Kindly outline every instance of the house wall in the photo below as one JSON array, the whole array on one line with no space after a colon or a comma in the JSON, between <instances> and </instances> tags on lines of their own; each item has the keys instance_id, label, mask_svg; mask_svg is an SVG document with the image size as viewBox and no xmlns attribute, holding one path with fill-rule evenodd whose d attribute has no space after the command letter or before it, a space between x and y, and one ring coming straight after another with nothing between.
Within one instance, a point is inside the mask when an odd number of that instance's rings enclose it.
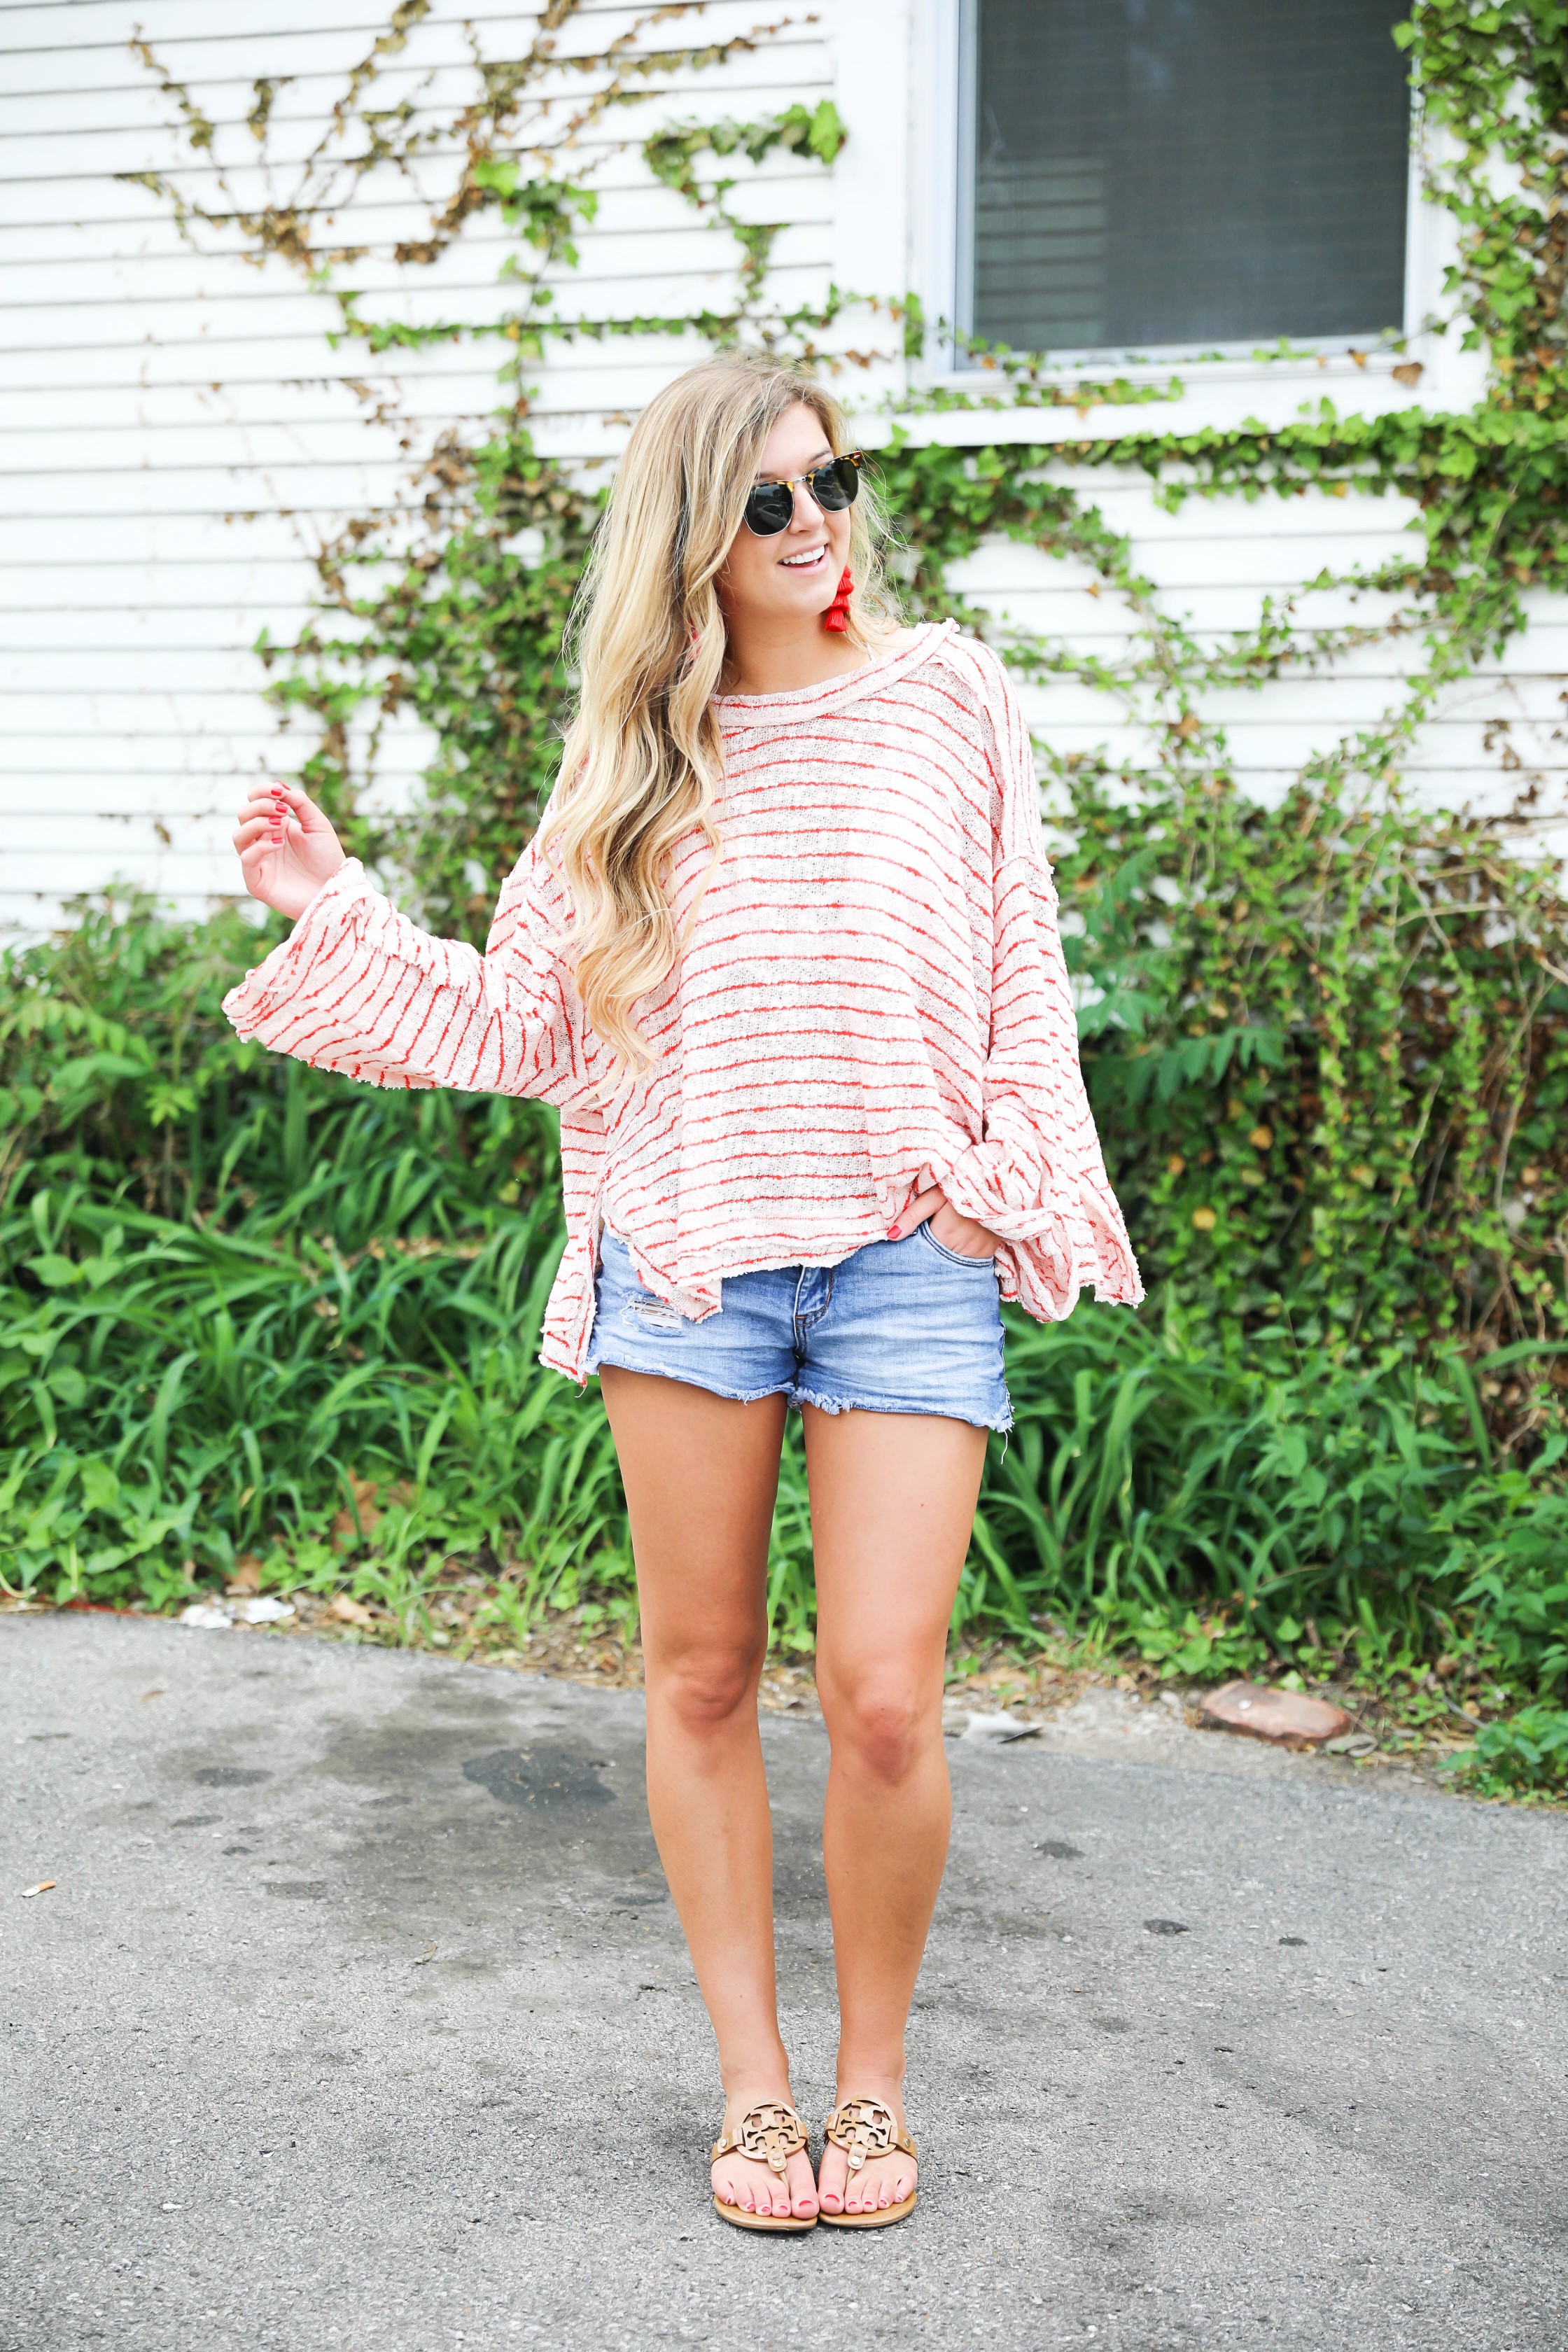
<instances>
[{"instance_id":1,"label":"house wall","mask_svg":"<svg viewBox=\"0 0 1568 2352\"><path fill-rule=\"evenodd\" d=\"M188 188L211 187L211 168L182 159L165 97L129 47L137 26L169 71L198 93L249 201L259 154L244 124L257 75L293 75L276 98L272 150L297 158L320 137L342 79L387 19L384 0L64 0L0 7L0 928L37 932L72 894L130 880L194 911L234 886L226 834L247 782L296 765L301 751L263 698L258 635L290 640L312 595L311 551L352 518L409 502L412 441L496 405L495 347L448 344L389 362L326 341L336 309L290 272L182 241L165 204L115 174L172 168ZM830 280L863 290L920 288L938 310L951 261L952 0L817 0L783 30L721 67L654 79L649 104L593 129L581 151L603 202L561 301L591 313L685 312L731 298L734 246L649 178L634 145L664 121L755 116L833 95L851 134L836 169L775 153L735 194L751 216L783 222L769 290L780 305L825 296ZM1170 602L1204 631L1235 626L1321 568L1373 564L1399 544L1409 518L1392 501L1314 497L1285 506L1194 500L1173 518L1158 510L1141 475L1086 474L1083 484ZM1555 809L1568 759L1568 604L1538 598L1531 634L1424 729L1412 761L1421 789L1437 802L1508 801L1522 771L1546 779L1537 814ZM1229 730L1241 777L1260 793L1280 790L1308 755L1385 708L1410 643L1365 648L1323 673L1205 705ZM700 345L637 339L568 348L542 367L533 427L546 450L587 464L613 457L634 409ZM367 307L422 321L500 309L500 231L483 217L434 271L397 271L389 247L424 217L401 184L371 182L353 207ZM1385 362L1190 369L1179 418L1280 414L1327 390L1343 405L1474 397L1474 364L1430 339L1419 396L1394 386ZM956 568L953 583L995 612L1104 652L1124 638L1128 621L1068 565L1026 550L994 546ZM525 10L440 0L382 86L430 111L463 85L465 19L494 55L514 49ZM1065 682L1030 694L1037 723L1060 748L1138 751L1142 723ZM910 417L910 429L966 439L1115 432L1123 419L1107 409L1015 418ZM886 320L863 310L845 320L845 345L888 355L842 380L863 402L898 392L905 375ZM786 12L715 0L647 42L743 33ZM416 788L423 745L410 725L382 747L379 789L396 796ZM595 47L634 22L630 10L588 3L565 37ZM1440 274L1440 222L1416 239L1427 277ZM1343 599L1319 597L1312 621L1347 617ZM390 395L400 424L375 421Z\"/></svg>"}]
</instances>

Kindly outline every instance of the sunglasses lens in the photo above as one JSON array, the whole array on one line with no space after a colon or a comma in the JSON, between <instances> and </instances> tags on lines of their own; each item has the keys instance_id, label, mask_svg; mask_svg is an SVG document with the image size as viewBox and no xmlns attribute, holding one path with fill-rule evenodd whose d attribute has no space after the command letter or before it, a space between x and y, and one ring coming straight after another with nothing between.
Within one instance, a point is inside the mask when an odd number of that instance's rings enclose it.
<instances>
[{"instance_id":1,"label":"sunglasses lens","mask_svg":"<svg viewBox=\"0 0 1568 2352\"><path fill-rule=\"evenodd\" d=\"M793 517L794 495L791 488L784 484L764 484L754 487L749 495L744 511L745 524L755 536L775 536L787 528Z\"/></svg>"},{"instance_id":2,"label":"sunglasses lens","mask_svg":"<svg viewBox=\"0 0 1568 2352\"><path fill-rule=\"evenodd\" d=\"M858 487L858 471L849 457L839 457L810 477L810 487L817 504L826 511L842 511L855 500Z\"/></svg>"}]
</instances>

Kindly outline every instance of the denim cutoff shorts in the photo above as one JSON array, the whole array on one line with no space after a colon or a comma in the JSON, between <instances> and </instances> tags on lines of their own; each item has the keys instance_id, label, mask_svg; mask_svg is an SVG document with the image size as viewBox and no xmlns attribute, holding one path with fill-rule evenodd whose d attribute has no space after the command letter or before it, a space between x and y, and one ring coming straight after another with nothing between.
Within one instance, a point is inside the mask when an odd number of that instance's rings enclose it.
<instances>
[{"instance_id":1,"label":"denim cutoff shorts","mask_svg":"<svg viewBox=\"0 0 1568 2352\"><path fill-rule=\"evenodd\" d=\"M833 1414L850 1409L947 1417L1003 1432L1011 1428L995 1261L963 1257L939 1244L924 1223L903 1240L869 1243L834 1266L784 1265L723 1278L720 1310L691 1321L642 1286L625 1242L604 1232L587 1370L607 1365L675 1379L745 1403L782 1391L795 1407L809 1403Z\"/></svg>"}]
</instances>

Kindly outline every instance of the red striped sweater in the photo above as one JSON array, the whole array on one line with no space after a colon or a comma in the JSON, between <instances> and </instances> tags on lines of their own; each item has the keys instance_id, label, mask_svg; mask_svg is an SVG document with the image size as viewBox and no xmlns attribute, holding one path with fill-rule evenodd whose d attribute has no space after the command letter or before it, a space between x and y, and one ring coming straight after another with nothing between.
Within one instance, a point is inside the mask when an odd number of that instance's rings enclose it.
<instances>
[{"instance_id":1,"label":"red striped sweater","mask_svg":"<svg viewBox=\"0 0 1568 2352\"><path fill-rule=\"evenodd\" d=\"M1103 1299L1136 1304L1142 1290L1087 1105L1027 730L1006 674L994 655L947 625L929 625L857 672L795 692L721 702L727 770L718 815L723 847L677 967L637 1010L658 1060L644 1077L609 1090L609 1055L586 1024L569 975L570 898L546 856L531 846L503 887L485 951L428 936L395 909L353 859L323 887L286 941L225 1001L241 1035L371 1083L540 1096L559 1107L568 1243L544 1322L543 1361L580 1380L592 1323L599 1234L605 1223L626 1242L644 1284L691 1318L716 1310L724 1276L783 1264L832 1264L887 1233L917 1186L934 1180L957 1209L999 1234L1002 1291L1043 1321L1068 1315L1086 1283ZM678 922L683 922L710 865L707 845L694 835L676 856L670 882Z\"/></svg>"}]
</instances>

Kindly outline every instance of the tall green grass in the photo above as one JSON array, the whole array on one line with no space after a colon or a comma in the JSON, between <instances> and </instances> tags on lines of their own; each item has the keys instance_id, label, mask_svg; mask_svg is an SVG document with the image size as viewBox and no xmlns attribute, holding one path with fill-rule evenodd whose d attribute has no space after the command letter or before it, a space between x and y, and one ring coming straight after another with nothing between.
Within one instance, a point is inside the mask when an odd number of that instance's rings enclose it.
<instances>
[{"instance_id":1,"label":"tall green grass","mask_svg":"<svg viewBox=\"0 0 1568 2352\"><path fill-rule=\"evenodd\" d=\"M353 1590L416 1623L453 1555L486 1569L502 1618L591 1596L628 1619L636 1604L624 1502L596 1385L583 1391L537 1364L539 1323L561 1249L552 1114L533 1104L368 1091L241 1046L216 1013L221 989L257 941L238 922L184 932L102 917L64 944L10 962L0 1133L0 1572L11 1591L167 1605L257 1554L269 1581ZM1458 1353L1340 1356L1295 1347L1285 1327L1237 1334L1089 1306L1058 1328L1010 1316L1008 1365L1017 1427L992 1445L956 1621L969 1634L1141 1651L1174 1673L1200 1677L1258 1665L1383 1676L1448 1657L1478 1688L1534 1706L1526 1746L1491 1759L1499 1780L1549 1784L1568 1749L1552 1731L1568 1665L1568 1512L1562 1430L1543 1418L1531 1455L1497 1452L1470 1367ZM797 1425L791 1425L775 1519L769 1595L777 1639L808 1647L814 1615L808 1508ZM1535 1381L1562 1350L1522 1345L1486 1358L1487 1377Z\"/></svg>"},{"instance_id":2,"label":"tall green grass","mask_svg":"<svg viewBox=\"0 0 1568 2352\"><path fill-rule=\"evenodd\" d=\"M353 1579L355 1591L408 1611L447 1555L481 1553L508 1567L519 1607L632 1590L624 1506L600 1400L537 1365L538 1329L563 1237L549 1192L443 1235L362 1238L398 1199L418 1200L422 1160L381 1096L343 1106L331 1163L317 1159L303 1193L199 1226L96 1197L80 1180L39 1187L1 1221L0 1384L14 1447L0 1492L0 1537L13 1589L166 1603L253 1551L306 1584ZM1457 1357L1423 1368L1405 1356L1352 1371L1321 1358L1273 1371L1197 1354L1124 1311L1085 1307L1060 1328L1009 1318L1009 1369L1017 1427L992 1445L958 1622L1034 1639L1049 1624L1114 1645L1130 1641L1193 1674L1310 1649L1417 1659L1464 1643L1512 1681L1548 1692L1568 1664L1568 1498L1554 1481L1564 1441L1554 1436L1528 1470L1489 1463L1470 1370ZM780 1638L807 1643L813 1617L809 1526L798 1438L791 1438L775 1524L770 1593Z\"/></svg>"},{"instance_id":3,"label":"tall green grass","mask_svg":"<svg viewBox=\"0 0 1568 2352\"><path fill-rule=\"evenodd\" d=\"M528 1560L531 1589L543 1595L605 1546L624 1548L624 1518L603 1412L536 1363L538 1330L562 1241L550 1196L454 1234L354 1239L368 1213L418 1194L419 1154L395 1135L375 1155L374 1112L354 1105L342 1122L334 1166L314 1166L307 1191L282 1204L195 1226L93 1194L81 1181L40 1187L0 1224L7 1276L0 1310L0 1387L16 1445L0 1494L0 1537L20 1587L165 1602L197 1577L225 1576L243 1551L281 1552L308 1580L339 1569L332 1523L346 1512L355 1545L369 1488L384 1506L363 1575L380 1598L404 1597L433 1553L481 1551Z\"/></svg>"},{"instance_id":4,"label":"tall green grass","mask_svg":"<svg viewBox=\"0 0 1568 2352\"><path fill-rule=\"evenodd\" d=\"M1422 1362L1393 1349L1370 1365L1279 1349L1273 1364L1197 1351L1117 1310L1082 1309L1064 1327L1010 1322L1007 1370L1019 1426L1009 1447L994 1453L982 1498L967 1604L1017 1624L1046 1608L1080 1630L1095 1626L1194 1672L1258 1656L1352 1652L1368 1667L1437 1655L1459 1643L1533 1687L1555 1686L1568 1664L1568 1502L1559 1478L1566 1441L1554 1433L1527 1468L1494 1461L1470 1368L1456 1354Z\"/></svg>"}]
</instances>

